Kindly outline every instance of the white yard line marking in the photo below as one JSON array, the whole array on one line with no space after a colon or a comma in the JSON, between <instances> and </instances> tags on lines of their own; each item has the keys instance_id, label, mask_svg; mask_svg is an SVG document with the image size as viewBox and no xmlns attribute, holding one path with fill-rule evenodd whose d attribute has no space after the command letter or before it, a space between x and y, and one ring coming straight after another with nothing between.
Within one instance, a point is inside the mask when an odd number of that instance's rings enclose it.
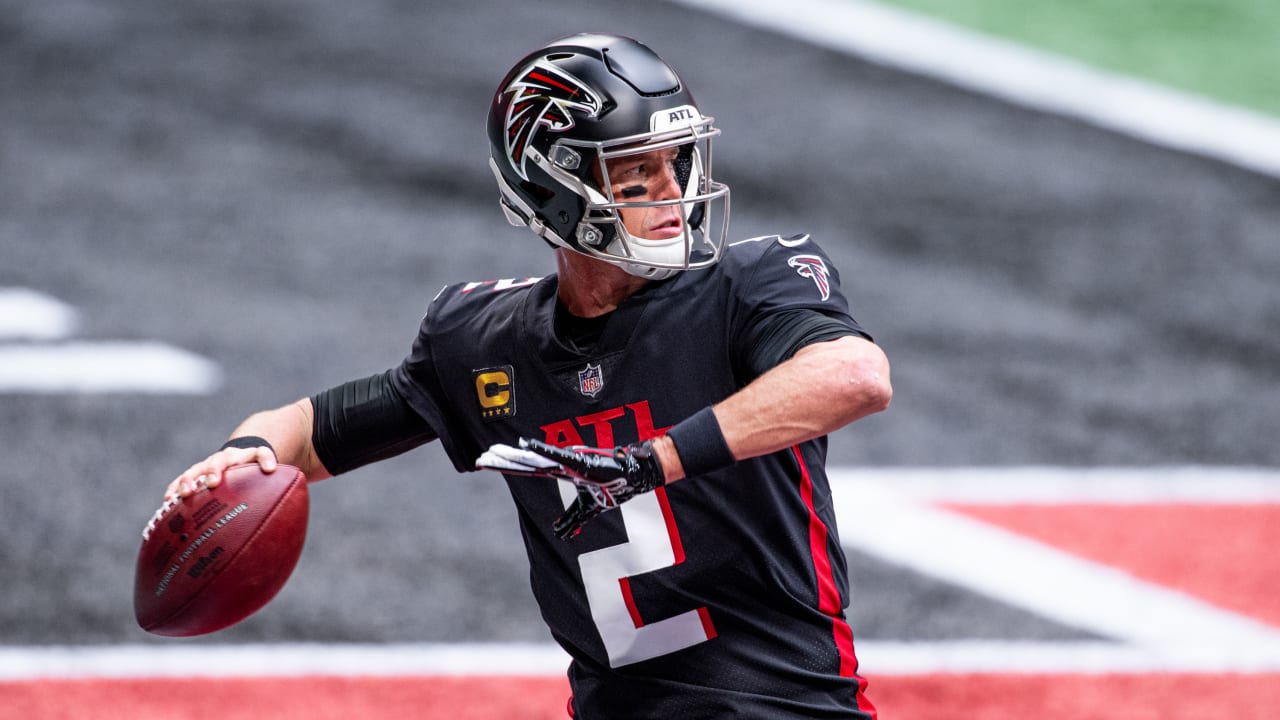
<instances>
[{"instance_id":1,"label":"white yard line marking","mask_svg":"<svg viewBox=\"0 0 1280 720\"><path fill-rule=\"evenodd\" d=\"M76 313L72 307L56 299L30 289L18 287L0 288L0 340L18 339L23 340L56 340L70 336L76 327Z\"/></svg>"},{"instance_id":2,"label":"white yard line marking","mask_svg":"<svg viewBox=\"0 0 1280 720\"><path fill-rule=\"evenodd\" d=\"M1208 504L1263 504L1280 503L1280 470L1247 467L1179 466L1156 468L1124 468L1120 467L1070 468L1046 466L1017 466L1013 467L918 468L831 468L829 475L835 484L856 486L865 485L889 489L898 495L921 502L971 503L989 505L1030 504L1105 504L1109 505L1179 503Z\"/></svg>"},{"instance_id":3,"label":"white yard line marking","mask_svg":"<svg viewBox=\"0 0 1280 720\"><path fill-rule=\"evenodd\" d=\"M1280 673L1280 630L1189 597L927 504L936 501L1075 503L1082 502L1276 502L1280 471L1242 468L1181 467L1145 469L983 468L831 469L831 485L843 542L1062 622L1116 638L1120 642L965 641L927 642L857 641L856 646L864 674L872 677L948 673L1075 674L1132 673ZM210 677L298 676L482 676L505 675L563 677L569 657L554 644L219 644L172 642L143 645L0 647L0 681L62 678L188 677L193 667Z\"/></svg>"},{"instance_id":4,"label":"white yard line marking","mask_svg":"<svg viewBox=\"0 0 1280 720\"><path fill-rule=\"evenodd\" d=\"M16 680L45 677L189 677L193 671L203 677L235 677L325 675L345 676L462 675L493 675L564 676L569 663L568 655L555 644L313 644L309 643L224 645L179 643L159 645L0 647L0 680Z\"/></svg>"},{"instance_id":5,"label":"white yard line marking","mask_svg":"<svg viewBox=\"0 0 1280 720\"><path fill-rule=\"evenodd\" d=\"M80 393L211 394L221 384L221 371L216 364L200 356L159 342L103 341L58 342L71 336L78 326L77 312L72 306L42 293L23 287L0 288L0 393L49 394Z\"/></svg>"},{"instance_id":6,"label":"white yard line marking","mask_svg":"<svg viewBox=\"0 0 1280 720\"><path fill-rule=\"evenodd\" d=\"M1257 643L1247 648L1197 645L1189 643L1172 646L1153 647L1091 642L1072 643L1066 642L951 641L932 643L859 642L856 647L859 659L869 676L956 673L1049 674L1161 673L1275 673L1280 671L1280 645Z\"/></svg>"},{"instance_id":7,"label":"white yard line marking","mask_svg":"<svg viewBox=\"0 0 1280 720\"><path fill-rule=\"evenodd\" d=\"M1253 111L1230 106L1147 82L1095 69L1087 65L933 20L925 16L860 0L675 0L682 3L876 62L931 77L1028 107L1078 119L1161 146L1210 157L1273 176L1280 176L1280 121Z\"/></svg>"},{"instance_id":8,"label":"white yard line marking","mask_svg":"<svg viewBox=\"0 0 1280 720\"><path fill-rule=\"evenodd\" d=\"M312 644L200 644L153 645L0 647L0 682L55 678L189 678L195 667L200 677L402 676L495 676L564 677L570 659L554 644ZM871 677L949 673L1078 674L1183 672L1190 673L1280 673L1280 646L1256 644L1247 652L1191 645L1157 648L1100 643L974 641L909 643L858 641L855 645L863 673Z\"/></svg>"},{"instance_id":9,"label":"white yard line marking","mask_svg":"<svg viewBox=\"0 0 1280 720\"><path fill-rule=\"evenodd\" d=\"M152 342L76 342L51 345L0 345L0 393L86 393L209 394L215 391L221 382L221 372L216 364L200 356L162 343Z\"/></svg>"},{"instance_id":10,"label":"white yard line marking","mask_svg":"<svg viewBox=\"0 0 1280 720\"><path fill-rule=\"evenodd\" d=\"M1125 503L1205 496L1220 501L1227 497L1275 500L1273 485L1280 483L1280 473L1234 469L1193 468L1122 471L1024 469L832 470L831 485L841 540L848 545L1043 616L1125 642L1165 657L1189 647L1243 662L1261 647L1280 653L1280 629L1248 617L1219 608L1184 593L1137 578L1119 569L1083 559L1025 537L926 503L930 500L999 497L1001 491L1038 501L1081 502L1110 497Z\"/></svg>"}]
</instances>

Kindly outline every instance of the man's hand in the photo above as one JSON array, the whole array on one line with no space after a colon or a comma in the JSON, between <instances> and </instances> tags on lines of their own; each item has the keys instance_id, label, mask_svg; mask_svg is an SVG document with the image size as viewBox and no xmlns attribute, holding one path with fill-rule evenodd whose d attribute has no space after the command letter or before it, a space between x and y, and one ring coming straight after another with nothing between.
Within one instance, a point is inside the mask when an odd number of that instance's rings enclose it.
<instances>
[{"instance_id":1,"label":"man's hand","mask_svg":"<svg viewBox=\"0 0 1280 720\"><path fill-rule=\"evenodd\" d=\"M573 482L578 496L564 514L554 522L553 529L559 538L568 539L578 534L585 523L599 514L616 507L638 494L651 491L664 483L664 471L650 442L607 449L578 446L559 448L537 440L521 438L518 447L502 444L493 445L476 460L477 468L497 470L504 473L544 477Z\"/></svg>"},{"instance_id":2,"label":"man's hand","mask_svg":"<svg viewBox=\"0 0 1280 720\"><path fill-rule=\"evenodd\" d=\"M218 451L187 469L169 484L164 495L166 501L176 498L186 498L202 488L213 488L221 484L224 472L230 467L255 462L267 473L274 472L277 466L277 459L271 448L264 446L249 448L226 448Z\"/></svg>"}]
</instances>

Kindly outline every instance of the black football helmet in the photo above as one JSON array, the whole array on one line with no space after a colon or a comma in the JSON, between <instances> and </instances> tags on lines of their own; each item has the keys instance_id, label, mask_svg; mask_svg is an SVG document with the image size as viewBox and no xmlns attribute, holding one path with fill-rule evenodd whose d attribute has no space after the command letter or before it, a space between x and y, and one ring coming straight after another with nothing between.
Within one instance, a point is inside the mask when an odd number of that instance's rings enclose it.
<instances>
[{"instance_id":1,"label":"black football helmet","mask_svg":"<svg viewBox=\"0 0 1280 720\"><path fill-rule=\"evenodd\" d=\"M619 266L634 275L660 280L682 270L709 266L719 260L727 235L729 189L711 176L711 139L719 134L711 117L702 115L684 82L658 55L637 40L608 34L579 34L555 41L524 57L504 78L491 105L487 126L491 149L490 165L500 189L500 205L512 225L527 227L549 242ZM609 167L655 150L664 152L680 191L679 197L639 200L626 192L615 198ZM678 237L639 238L629 233L618 214L619 208L677 206L683 219Z\"/></svg>"}]
</instances>

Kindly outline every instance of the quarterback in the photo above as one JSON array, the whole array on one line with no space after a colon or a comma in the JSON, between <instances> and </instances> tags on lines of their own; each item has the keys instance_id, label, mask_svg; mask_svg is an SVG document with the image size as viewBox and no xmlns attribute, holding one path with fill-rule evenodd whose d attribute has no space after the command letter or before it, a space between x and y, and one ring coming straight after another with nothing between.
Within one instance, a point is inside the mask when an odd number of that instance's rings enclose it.
<instances>
[{"instance_id":1,"label":"quarterback","mask_svg":"<svg viewBox=\"0 0 1280 720\"><path fill-rule=\"evenodd\" d=\"M844 611L850 591L824 467L828 433L888 407L891 395L888 359L851 315L837 269L817 241L803 234L728 241L729 189L712 174L712 142L719 132L679 76L645 44L617 35L583 34L555 40L520 59L496 88L488 115L489 160L506 220L534 232L555 254L556 272L548 277L460 283L443 288L432 301L405 359L399 365L245 419L222 448L172 480L166 497L217 484L228 466L256 461L269 473L279 461L299 466L311 480L336 475L438 439L458 470L502 472L516 506L536 600L553 637L571 656L569 714L577 718L874 718Z\"/></svg>"}]
</instances>

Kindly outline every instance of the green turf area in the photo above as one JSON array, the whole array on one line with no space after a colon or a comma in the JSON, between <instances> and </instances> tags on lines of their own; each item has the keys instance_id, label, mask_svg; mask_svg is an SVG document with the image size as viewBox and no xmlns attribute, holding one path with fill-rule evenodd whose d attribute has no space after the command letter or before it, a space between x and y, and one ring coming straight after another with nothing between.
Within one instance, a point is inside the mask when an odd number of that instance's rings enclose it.
<instances>
[{"instance_id":1,"label":"green turf area","mask_svg":"<svg viewBox=\"0 0 1280 720\"><path fill-rule=\"evenodd\" d=\"M1176 88L1280 116L1280 0L1017 0L882 0L888 4L914 10L967 27L1082 60L1098 67L1153 80Z\"/></svg>"}]
</instances>

